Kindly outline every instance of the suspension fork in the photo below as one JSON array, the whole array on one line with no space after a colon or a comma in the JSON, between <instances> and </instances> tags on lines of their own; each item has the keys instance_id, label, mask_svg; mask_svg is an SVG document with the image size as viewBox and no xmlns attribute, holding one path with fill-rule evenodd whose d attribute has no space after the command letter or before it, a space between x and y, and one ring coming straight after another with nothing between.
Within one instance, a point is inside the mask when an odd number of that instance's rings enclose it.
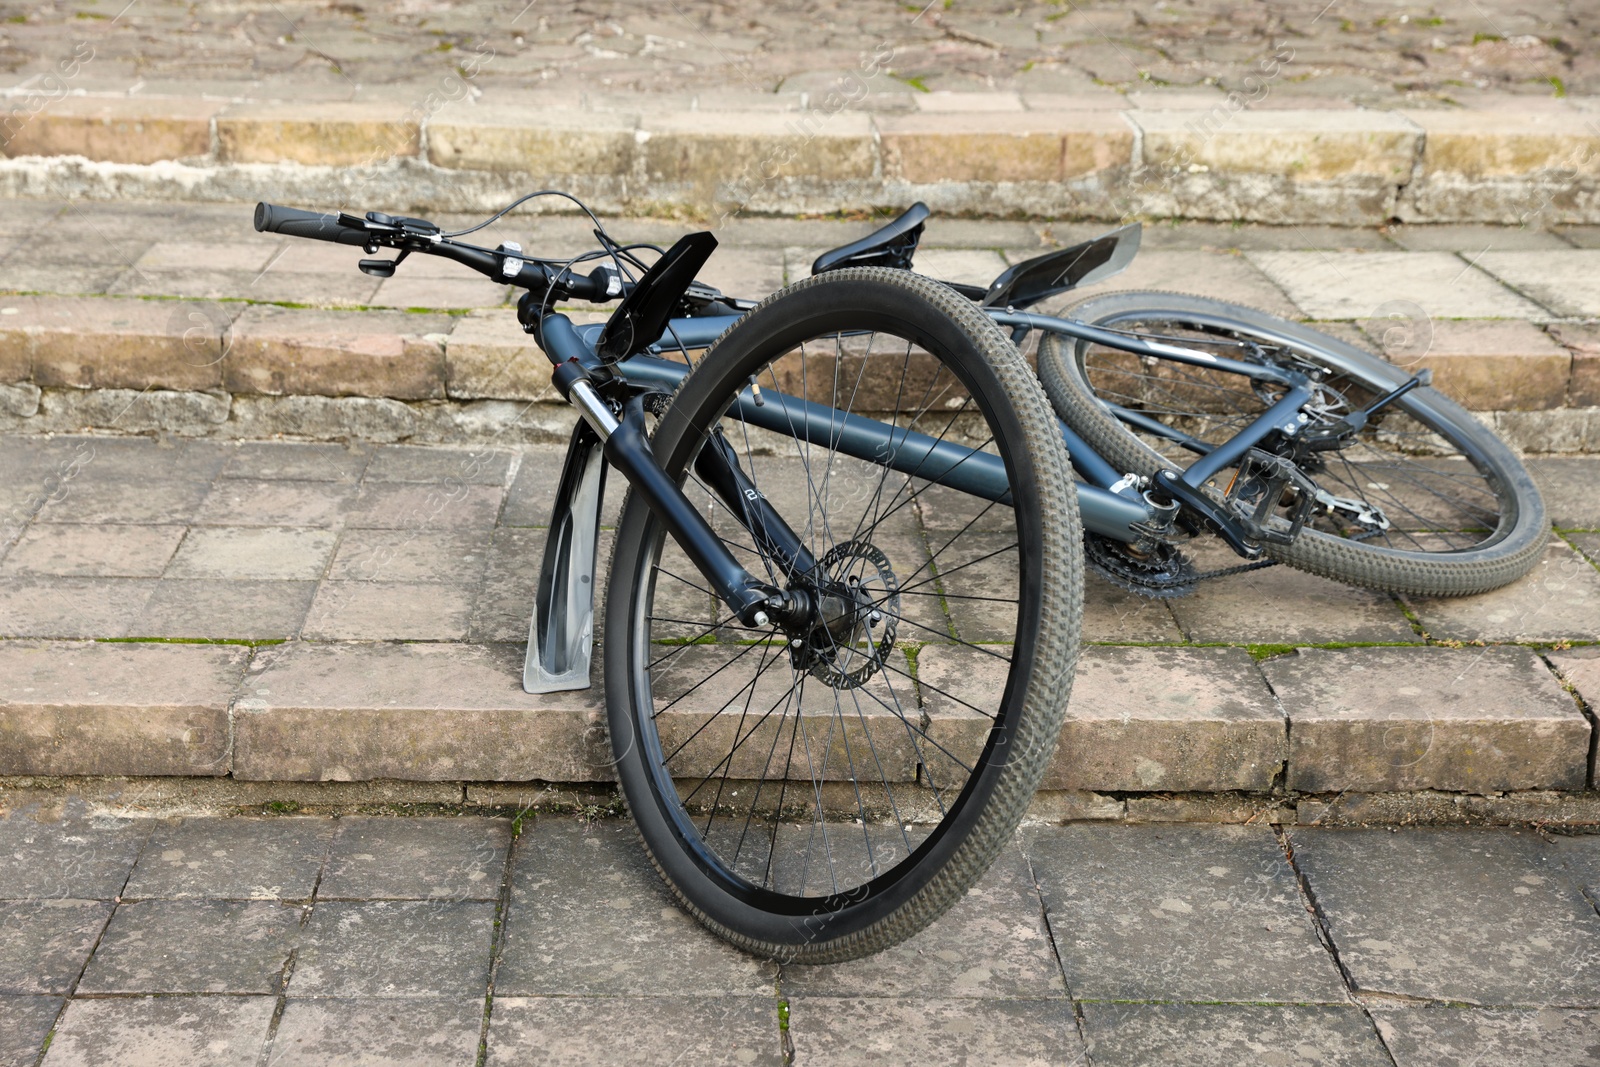
<instances>
[{"instance_id":1,"label":"suspension fork","mask_svg":"<svg viewBox=\"0 0 1600 1067\"><path fill-rule=\"evenodd\" d=\"M806 576L814 574L817 561L802 539L772 507L753 481L743 470L736 453L718 427L712 431L695 461L695 471L733 514L740 516L763 558L775 561L785 576Z\"/></svg>"},{"instance_id":2,"label":"suspension fork","mask_svg":"<svg viewBox=\"0 0 1600 1067\"><path fill-rule=\"evenodd\" d=\"M713 591L746 627L767 627L772 614L784 619L796 609L788 595L758 578L741 565L676 482L663 471L654 454L645 430L642 397L632 396L623 405L620 420L595 387L596 375L609 376L609 370L598 364L591 348L583 341L566 315L550 314L539 319L538 340L555 367L552 382L600 438L605 459L623 475L709 583Z\"/></svg>"}]
</instances>

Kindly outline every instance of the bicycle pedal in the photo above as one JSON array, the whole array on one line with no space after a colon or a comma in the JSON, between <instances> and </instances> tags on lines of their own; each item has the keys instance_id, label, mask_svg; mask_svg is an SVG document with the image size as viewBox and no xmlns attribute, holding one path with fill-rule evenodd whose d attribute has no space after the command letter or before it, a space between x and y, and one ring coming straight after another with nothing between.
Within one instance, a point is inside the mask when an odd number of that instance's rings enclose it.
<instances>
[{"instance_id":1,"label":"bicycle pedal","mask_svg":"<svg viewBox=\"0 0 1600 1067\"><path fill-rule=\"evenodd\" d=\"M1317 488L1289 459L1251 448L1241 459L1235 475L1223 498L1236 519L1249 533L1253 540L1287 545L1295 540L1309 517L1316 500ZM1291 487L1295 492L1286 530L1282 518L1274 513L1284 502Z\"/></svg>"}]
</instances>

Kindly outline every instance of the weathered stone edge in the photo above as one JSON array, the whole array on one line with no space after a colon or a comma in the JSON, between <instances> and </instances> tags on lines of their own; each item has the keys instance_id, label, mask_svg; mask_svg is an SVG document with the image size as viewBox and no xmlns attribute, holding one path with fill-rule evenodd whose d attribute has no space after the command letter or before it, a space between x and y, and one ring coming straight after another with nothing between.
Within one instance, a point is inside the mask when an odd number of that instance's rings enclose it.
<instances>
[{"instance_id":1,"label":"weathered stone edge","mask_svg":"<svg viewBox=\"0 0 1600 1067\"><path fill-rule=\"evenodd\" d=\"M42 412L72 420L75 412L94 410L94 392L161 390L172 394L157 400L194 409L202 422L224 423L237 403L272 397L372 398L393 401L557 401L546 362L533 343L518 337L508 309L496 312L508 323L504 336L480 337L482 318L276 307L205 301L142 301L134 297L17 297L41 320L80 321L64 311L87 299L107 308L171 308L168 326L147 333L123 328L102 331L89 324L66 328L33 326L33 318L0 317L0 426L20 428ZM1507 341L1505 351L1429 357L1441 389L1492 421L1499 410L1533 451L1592 451L1600 448L1600 422L1583 430L1583 416L1599 399L1596 355L1584 340L1570 340L1564 348L1558 323L1556 338L1538 337L1545 349L1531 357L1526 342ZM195 352L184 329L190 311L199 306L227 335L227 353ZM1547 427L1549 413L1565 408L1575 414L1570 426ZM382 350L349 342L355 336L383 341ZM254 308L271 315L270 324L260 324ZM414 329L396 334L396 324Z\"/></svg>"},{"instance_id":2,"label":"weathered stone edge","mask_svg":"<svg viewBox=\"0 0 1600 1067\"><path fill-rule=\"evenodd\" d=\"M1042 98L1013 110L879 113L824 106L783 112L754 97L745 110L625 112L466 106L228 104L200 107L187 98L76 97L11 116L0 133L0 189L15 195L147 196L215 200L271 198L342 204L352 186L390 210L480 210L537 181L566 183L607 211L715 210L763 213L893 207L921 197L948 214L1119 217L1137 215L1357 224L1390 220L1523 223L1533 216L1562 223L1600 222L1600 128L1590 100L1553 111L1244 110L1224 98L1208 110L1108 109L1100 98Z\"/></svg>"},{"instance_id":3,"label":"weathered stone edge","mask_svg":"<svg viewBox=\"0 0 1600 1067\"><path fill-rule=\"evenodd\" d=\"M531 781L522 783L377 779L355 782L242 781L226 777L160 777L0 776L0 815L16 813L45 817L69 808L85 814L118 817L190 817L244 813L301 814L354 814L412 812L513 815L578 813L590 818L619 816L623 811L622 795L609 783ZM1529 826L1543 828L1600 826L1600 791L1531 790L1479 796L1424 790L1410 792L1307 794L1165 792L1144 794L1113 794L1044 789L1037 794L1026 818L1035 824L1086 821L1142 823L1194 823L1342 827L1377 826Z\"/></svg>"},{"instance_id":4,"label":"weathered stone edge","mask_svg":"<svg viewBox=\"0 0 1600 1067\"><path fill-rule=\"evenodd\" d=\"M26 384L0 387L0 433L102 433L118 435L172 434L176 436L247 440L277 437L297 440L432 444L565 444L577 417L567 404L486 399L404 401L388 398L306 395L266 396L168 390L96 389L43 389ZM1482 411L1475 413L1515 450L1538 454L1600 454L1600 406L1529 411Z\"/></svg>"},{"instance_id":5,"label":"weathered stone edge","mask_svg":"<svg viewBox=\"0 0 1600 1067\"><path fill-rule=\"evenodd\" d=\"M235 674L206 693L168 702L92 700L75 691L72 680L63 679L60 693L31 690L19 704L0 700L0 777L160 775L260 781L343 782L406 780L441 783L499 781L501 790L527 789L523 782L607 782L612 776L597 707L589 694L561 694L543 701L520 694L460 710L373 706L299 707L291 696L281 707L260 697L260 673L284 648L229 650ZM1121 805L1122 814L1136 819L1199 818L1197 813L1174 815L1167 791L1139 792L1076 770L1070 782L1058 781L1074 763L1068 753L1057 753L1052 781L1038 803L1042 818L1121 818L1107 809ZM1346 786L1337 767L1318 767L1316 792L1305 794L1281 786L1294 780L1295 746L1285 744L1294 726L1292 715L1282 723L1277 741L1262 732L1250 744L1252 755L1285 764L1287 777L1267 776L1276 785L1270 792L1239 792L1236 786L1194 796L1234 797L1223 806L1272 807ZM1103 745L1136 744L1160 751L1177 750L1215 719L1153 717L1117 731L1105 722L1092 734ZM1593 722L1575 713L1563 733L1584 730L1580 767L1554 773L1561 781L1492 782L1475 787L1487 795L1575 794L1595 787L1589 751ZM212 660L223 650L211 645L93 643L24 639L4 642L18 650L57 650L66 657L88 649L159 649L164 654ZM1377 821L1386 801L1347 800L1337 793L1316 809L1318 820ZM1499 727L1549 745L1553 737L1548 716L1540 724L1504 722ZM1453 818L1478 819L1489 809L1476 800L1452 799L1438 809ZM328 724L343 737L335 752L322 749L315 739L320 723ZM40 725L69 732L72 745L51 744L39 733ZM479 739L485 751L452 742L440 714L465 738ZM1367 792L1351 796L1381 796L1382 785L1365 769ZM128 763L148 748L160 757L152 767ZM1469 795L1419 787L1411 792L1458 798ZM510 647L462 645L474 655ZM198 714L205 718L201 737L194 737ZM1578 693L1591 706L1600 694ZM1391 721L1375 713L1371 722L1387 726ZM416 766L406 754L425 750ZM1106 765L1133 762L1127 753ZM146 748L126 750L131 737ZM1209 821L1233 821L1213 811ZM1064 736L1083 741L1082 729Z\"/></svg>"}]
</instances>

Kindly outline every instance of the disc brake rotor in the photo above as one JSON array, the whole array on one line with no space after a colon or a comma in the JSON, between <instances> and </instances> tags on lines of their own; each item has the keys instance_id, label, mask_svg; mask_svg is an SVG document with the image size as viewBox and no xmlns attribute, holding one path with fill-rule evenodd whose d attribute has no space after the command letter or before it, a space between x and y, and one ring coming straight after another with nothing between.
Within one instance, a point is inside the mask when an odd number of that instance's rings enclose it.
<instances>
[{"instance_id":1,"label":"disc brake rotor","mask_svg":"<svg viewBox=\"0 0 1600 1067\"><path fill-rule=\"evenodd\" d=\"M857 688L880 669L894 646L900 613L899 583L884 552L867 542L854 540L835 545L819 561L820 568L828 577L830 592L846 605L840 616L817 627L799 651L809 663L809 673L832 688Z\"/></svg>"}]
</instances>

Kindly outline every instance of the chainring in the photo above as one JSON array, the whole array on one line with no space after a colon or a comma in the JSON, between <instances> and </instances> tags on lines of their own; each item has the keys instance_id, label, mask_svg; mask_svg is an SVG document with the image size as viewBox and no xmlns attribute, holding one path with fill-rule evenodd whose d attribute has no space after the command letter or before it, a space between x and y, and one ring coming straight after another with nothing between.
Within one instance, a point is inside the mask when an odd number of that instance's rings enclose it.
<instances>
[{"instance_id":1,"label":"chainring","mask_svg":"<svg viewBox=\"0 0 1600 1067\"><path fill-rule=\"evenodd\" d=\"M1091 532L1084 532L1085 559L1098 573L1117 586L1146 598L1165 599L1184 597L1194 593L1200 578L1189 559L1176 546L1158 542L1149 554L1135 555L1127 545Z\"/></svg>"}]
</instances>

